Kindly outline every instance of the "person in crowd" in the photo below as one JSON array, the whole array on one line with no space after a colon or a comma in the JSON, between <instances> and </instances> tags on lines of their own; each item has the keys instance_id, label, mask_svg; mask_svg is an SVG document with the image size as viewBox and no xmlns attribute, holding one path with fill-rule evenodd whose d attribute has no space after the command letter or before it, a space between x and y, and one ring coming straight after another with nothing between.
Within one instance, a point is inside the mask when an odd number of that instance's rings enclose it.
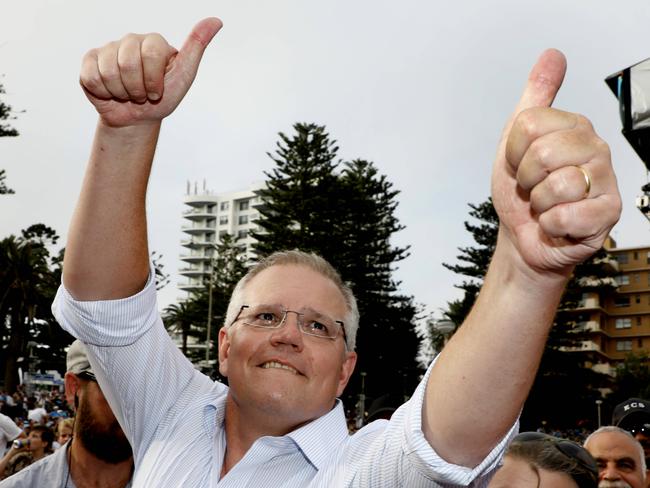
<instances>
[{"instance_id":1,"label":"person in crowd","mask_svg":"<svg viewBox=\"0 0 650 488\"><path fill-rule=\"evenodd\" d=\"M616 426L605 426L596 430L586 439L584 446L596 460L599 472L599 488L648 488L648 473L643 449L638 441L628 431Z\"/></svg>"},{"instance_id":2,"label":"person in crowd","mask_svg":"<svg viewBox=\"0 0 650 488\"><path fill-rule=\"evenodd\" d=\"M60 420L57 426L57 441L62 447L66 442L72 438L73 431L74 425L74 419L70 418Z\"/></svg>"},{"instance_id":3,"label":"person in crowd","mask_svg":"<svg viewBox=\"0 0 650 488\"><path fill-rule=\"evenodd\" d=\"M525 432L516 436L508 447L504 457L503 464L496 473L488 488L598 488L598 469L596 463L590 454L580 445L572 441L537 432Z\"/></svg>"},{"instance_id":4,"label":"person in crowd","mask_svg":"<svg viewBox=\"0 0 650 488\"><path fill-rule=\"evenodd\" d=\"M618 426L631 433L639 442L644 450L646 465L650 465L650 401L638 398L632 398L620 403L614 409L612 417L612 424Z\"/></svg>"},{"instance_id":5,"label":"person in crowd","mask_svg":"<svg viewBox=\"0 0 650 488\"><path fill-rule=\"evenodd\" d=\"M170 46L160 34L130 35L87 53L82 62L80 85L100 116L79 202L69 232L61 287L52 308L61 326L87 344L90 363L135 452L134 486L154 487L265 486L486 486L517 428L517 419L534 378L558 302L575 265L599 249L620 214L621 204L608 148L584 116L550 108L567 69L564 55L552 49L544 52L532 70L522 96L498 146L492 179L492 196L500 221L498 241L482 290L471 313L429 369L410 400L398 408L389 420L375 421L349 436L340 397L354 369L358 313L354 296L335 269L321 257L299 251L276 252L251 268L234 290L218 340L219 370L230 386L217 383L195 370L170 339L157 312L154 279L149 267L145 205L147 184L162 120L174 111L192 84L205 48L222 25L215 17L198 22L180 51Z\"/></svg>"},{"instance_id":6,"label":"person in crowd","mask_svg":"<svg viewBox=\"0 0 650 488\"><path fill-rule=\"evenodd\" d=\"M67 371L65 377L65 392L67 400L76 409L72 440L66 442L52 455L33 464L0 483L0 488L38 487L53 486L65 488L79 488L100 486L104 488L122 488L131 486L131 478L133 467L132 450L124 434L97 383L84 346L80 341L75 341L70 347L67 354Z\"/></svg>"},{"instance_id":7,"label":"person in crowd","mask_svg":"<svg viewBox=\"0 0 650 488\"><path fill-rule=\"evenodd\" d=\"M53 451L54 433L48 427L41 425L35 425L29 429L28 438L20 442L19 446L14 445L7 451L5 455L0 461L0 479L8 478L23 470L34 463L49 456Z\"/></svg>"},{"instance_id":8,"label":"person in crowd","mask_svg":"<svg viewBox=\"0 0 650 488\"><path fill-rule=\"evenodd\" d=\"M28 410L27 417L31 425L45 425L49 419L48 413L44 407L38 405L36 397L32 396L27 399L27 406Z\"/></svg>"},{"instance_id":9,"label":"person in crowd","mask_svg":"<svg viewBox=\"0 0 650 488\"><path fill-rule=\"evenodd\" d=\"M8 448L7 444L20 437L25 437L21 428L17 426L15 422L12 419L5 415L0 413L0 459L4 456Z\"/></svg>"}]
</instances>

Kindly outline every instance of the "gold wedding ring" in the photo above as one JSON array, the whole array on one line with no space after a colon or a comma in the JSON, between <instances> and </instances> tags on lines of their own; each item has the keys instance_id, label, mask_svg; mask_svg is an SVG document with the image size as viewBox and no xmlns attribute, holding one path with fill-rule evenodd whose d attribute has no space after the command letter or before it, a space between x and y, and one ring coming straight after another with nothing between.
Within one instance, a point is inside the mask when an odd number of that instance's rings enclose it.
<instances>
[{"instance_id":1,"label":"gold wedding ring","mask_svg":"<svg viewBox=\"0 0 650 488\"><path fill-rule=\"evenodd\" d=\"M577 169L581 171L584 177L585 183L585 191L583 197L582 196L583 199L588 198L591 188L591 179L589 174L586 169L580 166L575 166Z\"/></svg>"}]
</instances>

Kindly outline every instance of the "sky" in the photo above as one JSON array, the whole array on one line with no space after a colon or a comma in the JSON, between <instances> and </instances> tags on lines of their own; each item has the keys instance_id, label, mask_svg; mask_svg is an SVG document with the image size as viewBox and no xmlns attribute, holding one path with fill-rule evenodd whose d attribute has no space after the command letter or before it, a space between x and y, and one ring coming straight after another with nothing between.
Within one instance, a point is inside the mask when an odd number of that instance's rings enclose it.
<instances>
[{"instance_id":1,"label":"sky","mask_svg":"<svg viewBox=\"0 0 650 488\"><path fill-rule=\"evenodd\" d=\"M462 293L453 286L462 280L440 264L455 262L459 247L474 244L462 224L468 217L468 202L481 203L489 194L491 164L501 129L518 99L531 66L546 47L562 49L568 60L568 72L554 107L586 115L611 148L624 206L622 217L612 233L620 247L650 245L649 224L633 203L648 178L643 165L621 135L617 102L603 81L606 76L650 56L647 27L650 16L648 0L606 1L602 0L544 1L499 0L454 2L359 0L310 2L299 0L133 1L29 0L3 9L0 36L0 80L7 92L1 99L21 112L13 123L21 136L0 139L0 169L6 169L8 184L17 194L0 197L0 239L40 221L52 227L65 239L89 151L97 116L77 84L82 54L131 32L159 32L178 48L196 22L207 16L220 16L225 26L206 51L195 84L177 111L164 122L149 188L148 204L150 247L163 255L162 261L173 280L158 296L161 309L184 295L177 289L183 203L187 180L218 192L240 190L261 179L274 166L266 153L274 150L278 132L290 132L295 121L323 124L339 145L341 159L370 159L399 191L397 216L407 228L395 236L395 245L409 245L411 254L395 271L402 290L435 314Z\"/></svg>"}]
</instances>

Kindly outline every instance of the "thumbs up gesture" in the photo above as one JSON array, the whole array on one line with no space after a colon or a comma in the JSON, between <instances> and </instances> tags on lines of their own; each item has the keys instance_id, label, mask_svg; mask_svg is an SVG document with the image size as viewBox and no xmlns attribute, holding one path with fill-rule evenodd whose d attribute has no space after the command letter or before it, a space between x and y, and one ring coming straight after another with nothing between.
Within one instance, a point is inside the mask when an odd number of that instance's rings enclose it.
<instances>
[{"instance_id":1,"label":"thumbs up gesture","mask_svg":"<svg viewBox=\"0 0 650 488\"><path fill-rule=\"evenodd\" d=\"M129 34L119 40L88 52L83 58L80 79L80 83L87 97L97 110L102 121L109 126L120 127L151 122L158 123L175 109L189 89L196 75L204 50L222 26L220 19L208 18L198 23L192 30L179 52L158 34Z\"/></svg>"},{"instance_id":2,"label":"thumbs up gesture","mask_svg":"<svg viewBox=\"0 0 650 488\"><path fill-rule=\"evenodd\" d=\"M532 70L521 98L505 129L497 151L492 178L492 191L493 201L501 222L499 242L504 242L527 269L539 273L550 273L568 276L575 265L586 259L599 249L621 214L621 202L607 144L597 136L589 120L583 116L550 108L562 83L566 69L566 60L560 51L548 50L542 54Z\"/></svg>"}]
</instances>

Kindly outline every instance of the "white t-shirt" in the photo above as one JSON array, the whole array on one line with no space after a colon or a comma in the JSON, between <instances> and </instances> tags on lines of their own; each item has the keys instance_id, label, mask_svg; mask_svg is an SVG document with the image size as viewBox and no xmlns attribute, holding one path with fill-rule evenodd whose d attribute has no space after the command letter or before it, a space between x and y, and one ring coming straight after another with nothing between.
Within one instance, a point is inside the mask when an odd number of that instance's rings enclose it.
<instances>
[{"instance_id":1,"label":"white t-shirt","mask_svg":"<svg viewBox=\"0 0 650 488\"><path fill-rule=\"evenodd\" d=\"M7 443L13 441L19 436L22 431L9 417L3 414L0 414L0 457L3 457L7 450Z\"/></svg>"}]
</instances>

